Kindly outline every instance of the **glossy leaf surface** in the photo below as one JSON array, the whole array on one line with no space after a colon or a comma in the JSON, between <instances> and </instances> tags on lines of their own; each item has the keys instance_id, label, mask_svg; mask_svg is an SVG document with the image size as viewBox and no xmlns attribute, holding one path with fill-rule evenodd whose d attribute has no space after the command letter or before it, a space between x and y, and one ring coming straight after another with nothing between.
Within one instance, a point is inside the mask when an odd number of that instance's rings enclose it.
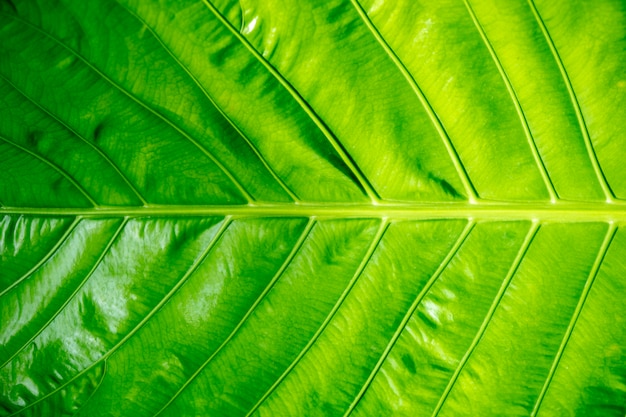
<instances>
[{"instance_id":1,"label":"glossy leaf surface","mask_svg":"<svg viewBox=\"0 0 626 417\"><path fill-rule=\"evenodd\" d=\"M621 0L571 1L259 0L3 0L0 9L0 416L624 416L626 410L626 172L623 161L626 154L626 4Z\"/></svg>"}]
</instances>

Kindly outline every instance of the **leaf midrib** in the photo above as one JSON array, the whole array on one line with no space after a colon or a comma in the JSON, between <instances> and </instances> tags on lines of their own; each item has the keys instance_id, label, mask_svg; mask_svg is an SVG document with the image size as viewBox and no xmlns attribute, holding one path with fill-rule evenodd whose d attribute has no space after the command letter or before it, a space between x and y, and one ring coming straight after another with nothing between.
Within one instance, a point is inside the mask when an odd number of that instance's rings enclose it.
<instances>
[{"instance_id":1,"label":"leaf midrib","mask_svg":"<svg viewBox=\"0 0 626 417\"><path fill-rule=\"evenodd\" d=\"M118 207L112 206L92 208L34 208L4 207L0 208L0 215L73 216L93 218L119 216L135 217L154 216L224 216L247 217L308 217L331 218L367 218L376 217L403 220L414 220L460 218L471 218L489 220L529 220L578 222L609 221L626 222L626 201L608 202L503 202L481 201L476 203L460 202L392 203L374 204L322 203L305 203L301 204L285 203L272 204L268 203L241 205L152 205L137 207Z\"/></svg>"}]
</instances>

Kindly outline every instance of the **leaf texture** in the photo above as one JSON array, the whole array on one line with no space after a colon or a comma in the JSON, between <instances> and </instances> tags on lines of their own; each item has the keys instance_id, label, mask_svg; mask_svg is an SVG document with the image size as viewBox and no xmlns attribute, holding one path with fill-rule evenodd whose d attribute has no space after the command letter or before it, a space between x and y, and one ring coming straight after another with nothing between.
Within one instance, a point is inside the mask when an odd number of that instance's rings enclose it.
<instances>
[{"instance_id":1,"label":"leaf texture","mask_svg":"<svg viewBox=\"0 0 626 417\"><path fill-rule=\"evenodd\" d=\"M0 0L0 337L0 416L624 416L626 412L626 202L626 138L623 127L626 116L626 6L622 0L572 1L518 0L393 1L381 0L149 0Z\"/></svg>"}]
</instances>

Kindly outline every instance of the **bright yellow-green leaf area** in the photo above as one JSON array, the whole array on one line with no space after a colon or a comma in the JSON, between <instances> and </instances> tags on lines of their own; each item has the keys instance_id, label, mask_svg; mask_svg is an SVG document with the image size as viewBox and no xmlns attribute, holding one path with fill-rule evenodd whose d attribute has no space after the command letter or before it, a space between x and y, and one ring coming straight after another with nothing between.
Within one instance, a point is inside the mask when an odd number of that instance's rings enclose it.
<instances>
[{"instance_id":1,"label":"bright yellow-green leaf area","mask_svg":"<svg viewBox=\"0 0 626 417\"><path fill-rule=\"evenodd\" d=\"M224 416L453 417L458 416L625 417L626 401L626 1L613 0L0 0L0 416L122 416L137 417Z\"/></svg>"}]
</instances>

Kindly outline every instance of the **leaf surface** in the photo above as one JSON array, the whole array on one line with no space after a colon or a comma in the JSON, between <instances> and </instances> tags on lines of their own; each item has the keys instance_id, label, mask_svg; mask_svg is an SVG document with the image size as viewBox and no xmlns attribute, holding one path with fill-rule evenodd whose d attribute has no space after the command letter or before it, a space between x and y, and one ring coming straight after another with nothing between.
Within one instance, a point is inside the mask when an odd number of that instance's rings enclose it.
<instances>
[{"instance_id":1,"label":"leaf surface","mask_svg":"<svg viewBox=\"0 0 626 417\"><path fill-rule=\"evenodd\" d=\"M626 7L621 0L575 1L516 0L414 1L106 0L0 1L0 405L1 416L252 416L623 416L626 412L626 234L625 110L626 106Z\"/></svg>"}]
</instances>

